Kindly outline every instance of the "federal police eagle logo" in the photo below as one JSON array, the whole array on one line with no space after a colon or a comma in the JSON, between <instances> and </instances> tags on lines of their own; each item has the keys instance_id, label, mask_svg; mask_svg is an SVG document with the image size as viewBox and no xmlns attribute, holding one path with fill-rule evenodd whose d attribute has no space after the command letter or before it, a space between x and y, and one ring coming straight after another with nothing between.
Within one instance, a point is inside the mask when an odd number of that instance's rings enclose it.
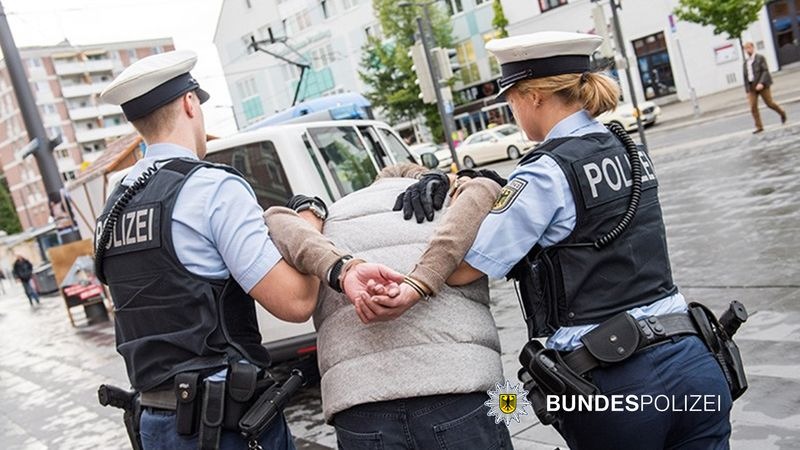
<instances>
[{"instance_id":1,"label":"federal police eagle logo","mask_svg":"<svg viewBox=\"0 0 800 450\"><path fill-rule=\"evenodd\" d=\"M483 404L489 408L487 415L495 418L495 423L504 422L508 426L512 420L520 424L520 416L529 414L526 408L531 405L527 398L528 391L526 391L519 385L512 385L507 379L504 384L497 384L495 389L487 391L490 398Z\"/></svg>"}]
</instances>

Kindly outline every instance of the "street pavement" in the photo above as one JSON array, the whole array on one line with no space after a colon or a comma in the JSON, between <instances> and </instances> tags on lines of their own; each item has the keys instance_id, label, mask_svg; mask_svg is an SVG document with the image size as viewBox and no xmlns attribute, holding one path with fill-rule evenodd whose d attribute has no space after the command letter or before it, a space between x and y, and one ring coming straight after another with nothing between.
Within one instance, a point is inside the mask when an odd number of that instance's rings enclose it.
<instances>
[{"instance_id":1,"label":"street pavement","mask_svg":"<svg viewBox=\"0 0 800 450\"><path fill-rule=\"evenodd\" d=\"M768 130L755 136L746 110L672 128L669 121L646 130L659 180L675 281L689 301L702 301L720 314L732 299L741 300L752 315L737 336L751 387L734 405L732 415L732 449L800 449L800 301L800 202L800 106L793 101L789 106L790 124L781 127L770 111L763 111ZM96 401L96 387L103 382L127 386L122 359L114 352L112 324L108 323L71 328L60 297L44 297L39 308L30 308L17 284L0 297L0 394L0 447L7 449L53 449L128 448L119 410L100 407ZM513 285L502 280L491 283L493 310L501 338L505 376L514 382L518 368L517 355L526 338ZM285 412L300 449L335 448L333 429L322 421L318 385L306 388ZM510 426L516 449L540 449L567 448L553 428L540 425L531 414ZM506 161L491 166L506 175L511 171L515 162Z\"/></svg>"}]
</instances>

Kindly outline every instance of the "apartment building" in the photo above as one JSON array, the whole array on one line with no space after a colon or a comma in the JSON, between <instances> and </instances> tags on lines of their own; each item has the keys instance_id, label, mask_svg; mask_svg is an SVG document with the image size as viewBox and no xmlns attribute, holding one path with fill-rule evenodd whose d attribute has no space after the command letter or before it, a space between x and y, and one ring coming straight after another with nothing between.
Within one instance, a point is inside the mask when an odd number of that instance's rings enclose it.
<instances>
[{"instance_id":1,"label":"apartment building","mask_svg":"<svg viewBox=\"0 0 800 450\"><path fill-rule=\"evenodd\" d=\"M76 46L66 42L54 46L21 48L20 54L46 130L51 137L61 135L62 143L53 150L61 176L65 182L74 179L81 169L99 157L109 142L134 130L125 119L119 106L102 104L98 95L123 69L140 58L174 49L172 39L147 40ZM48 199L34 157L20 159L18 152L29 140L4 61L0 65L0 164L7 180L15 206L24 229L46 225L50 219Z\"/></svg>"}]
</instances>

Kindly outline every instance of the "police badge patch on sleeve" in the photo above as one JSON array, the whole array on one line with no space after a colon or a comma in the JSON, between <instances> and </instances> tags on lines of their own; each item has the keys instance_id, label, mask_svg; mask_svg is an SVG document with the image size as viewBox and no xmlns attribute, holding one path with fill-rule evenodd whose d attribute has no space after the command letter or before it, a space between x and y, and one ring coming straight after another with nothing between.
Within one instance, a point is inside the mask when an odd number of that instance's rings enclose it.
<instances>
[{"instance_id":1,"label":"police badge patch on sleeve","mask_svg":"<svg viewBox=\"0 0 800 450\"><path fill-rule=\"evenodd\" d=\"M523 188L527 185L527 181L519 179L514 179L509 181L500 193L492 208L491 213L501 213L507 210L519 195Z\"/></svg>"}]
</instances>

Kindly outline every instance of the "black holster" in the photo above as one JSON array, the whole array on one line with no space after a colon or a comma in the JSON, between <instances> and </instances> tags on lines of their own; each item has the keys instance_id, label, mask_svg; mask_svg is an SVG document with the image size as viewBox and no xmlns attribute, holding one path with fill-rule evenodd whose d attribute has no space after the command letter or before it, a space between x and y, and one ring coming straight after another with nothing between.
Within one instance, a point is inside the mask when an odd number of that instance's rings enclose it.
<instances>
[{"instance_id":1,"label":"black holster","mask_svg":"<svg viewBox=\"0 0 800 450\"><path fill-rule=\"evenodd\" d=\"M125 410L123 418L127 433L133 450L142 450L140 430L141 409L139 392L133 391L129 391L110 385L101 385L98 390L98 397L99 403L103 406L111 406Z\"/></svg>"},{"instance_id":2,"label":"black holster","mask_svg":"<svg viewBox=\"0 0 800 450\"><path fill-rule=\"evenodd\" d=\"M734 301L730 306L728 312L722 316L725 323L721 323L707 307L699 303L689 303L689 313L695 324L702 339L719 364L729 386L733 401L737 399L747 390L748 385L740 352L738 346L732 339L732 335L747 318L746 311L741 303Z\"/></svg>"}]
</instances>

